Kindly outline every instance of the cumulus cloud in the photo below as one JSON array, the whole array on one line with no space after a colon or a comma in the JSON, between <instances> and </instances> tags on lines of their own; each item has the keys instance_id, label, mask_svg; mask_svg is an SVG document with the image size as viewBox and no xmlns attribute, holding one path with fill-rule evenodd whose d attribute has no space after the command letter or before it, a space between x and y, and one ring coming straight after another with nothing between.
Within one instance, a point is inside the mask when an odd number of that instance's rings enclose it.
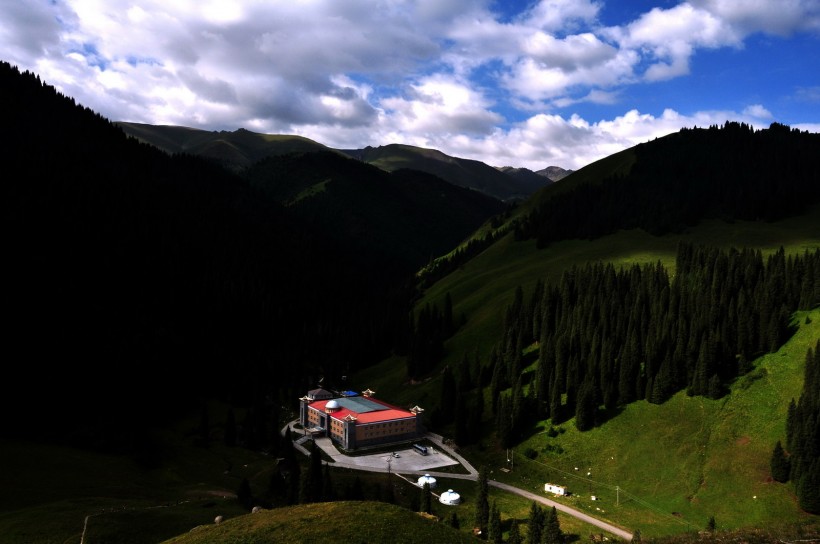
<instances>
[{"instance_id":1,"label":"cumulus cloud","mask_svg":"<svg viewBox=\"0 0 820 544\"><path fill-rule=\"evenodd\" d=\"M775 2L764 0L690 0L691 4L711 13L716 17L724 21L739 33L745 35L755 32L763 32L776 35L787 36L800 31L820 31L820 4L815 0L779 0Z\"/></svg>"},{"instance_id":2,"label":"cumulus cloud","mask_svg":"<svg viewBox=\"0 0 820 544\"><path fill-rule=\"evenodd\" d=\"M817 0L690 0L650 9L616 25L603 23L607 10L618 6L604 0L536 0L510 12L510 4L487 0L316 0L282 1L158 0L0 0L0 47L9 62L37 72L45 81L111 119L231 130L242 127L261 132L300 134L334 147L359 147L397 142L433 148L499 165L521 165L536 169L555 164L573 169L640 141L695 124L707 125L737 119L759 124L777 118L758 95L731 102L748 104L738 111L680 112L659 98L646 108L632 101L637 89L688 77L699 52L724 48L741 52L751 34L760 33L777 37L820 32L820 8ZM778 103L816 104L817 79L807 78ZM799 126L817 126L811 118Z\"/></svg>"}]
</instances>

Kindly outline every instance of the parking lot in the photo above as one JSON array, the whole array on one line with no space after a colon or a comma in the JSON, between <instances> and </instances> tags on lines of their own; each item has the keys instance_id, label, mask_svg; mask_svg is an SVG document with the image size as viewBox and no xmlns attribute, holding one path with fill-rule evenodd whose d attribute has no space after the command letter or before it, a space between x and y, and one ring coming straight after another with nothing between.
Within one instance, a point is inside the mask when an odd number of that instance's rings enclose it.
<instances>
[{"instance_id":1,"label":"parking lot","mask_svg":"<svg viewBox=\"0 0 820 544\"><path fill-rule=\"evenodd\" d=\"M434 446L428 446L428 455L422 455L409 447L397 449L393 452L383 452L371 454L358 454L354 456L346 455L338 451L328 438L320 438L315 441L332 460L339 465L368 470L385 472L389 470L393 472L422 472L448 466L460 465L459 461Z\"/></svg>"}]
</instances>

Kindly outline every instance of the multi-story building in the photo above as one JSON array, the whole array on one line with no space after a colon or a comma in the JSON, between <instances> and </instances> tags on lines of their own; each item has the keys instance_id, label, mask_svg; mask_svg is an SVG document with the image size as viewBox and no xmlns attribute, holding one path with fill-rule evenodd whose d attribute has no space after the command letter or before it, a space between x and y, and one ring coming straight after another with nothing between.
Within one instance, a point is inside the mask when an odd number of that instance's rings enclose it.
<instances>
[{"instance_id":1,"label":"multi-story building","mask_svg":"<svg viewBox=\"0 0 820 544\"><path fill-rule=\"evenodd\" d=\"M421 421L422 409L416 406L408 410L391 405L374 397L374 392L368 389L360 395L348 392L341 396L337 396L324 389L314 389L300 399L300 422L307 431L316 436L328 436L342 449L348 451L364 448L410 442L419 438L424 433Z\"/></svg>"}]
</instances>

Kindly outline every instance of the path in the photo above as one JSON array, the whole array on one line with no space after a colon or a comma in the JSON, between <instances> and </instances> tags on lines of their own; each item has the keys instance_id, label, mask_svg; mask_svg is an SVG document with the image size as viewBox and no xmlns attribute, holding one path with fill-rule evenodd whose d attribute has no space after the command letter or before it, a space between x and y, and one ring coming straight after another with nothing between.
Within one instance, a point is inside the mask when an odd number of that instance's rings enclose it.
<instances>
[{"instance_id":1,"label":"path","mask_svg":"<svg viewBox=\"0 0 820 544\"><path fill-rule=\"evenodd\" d=\"M435 477L477 481L478 471L463 457L447 445L439 434L427 433L425 438L434 444L438 449L454 459L467 470L469 474L460 474L435 471L432 464L427 469L420 466L414 468L413 464L425 462L430 456L421 456L411 452L399 458L393 458L388 454L369 455L352 457L343 454L334 446L329 438L320 438L315 441L333 460L335 465L354 469L378 472L392 472L406 480L411 481L398 473L409 474L428 474ZM564 513L619 537L628 542L633 538L631 533L573 508L540 495L494 480L487 480L489 485L557 509ZM306 438L299 438L294 445L305 454L309 455L308 450L304 448L300 442L304 442ZM293 421L282 429L283 435L287 427L297 422ZM428 459L435 465L435 459ZM399 467L400 462L406 466ZM440 463L438 466L447 466ZM446 463L450 465L457 463Z\"/></svg>"}]
</instances>

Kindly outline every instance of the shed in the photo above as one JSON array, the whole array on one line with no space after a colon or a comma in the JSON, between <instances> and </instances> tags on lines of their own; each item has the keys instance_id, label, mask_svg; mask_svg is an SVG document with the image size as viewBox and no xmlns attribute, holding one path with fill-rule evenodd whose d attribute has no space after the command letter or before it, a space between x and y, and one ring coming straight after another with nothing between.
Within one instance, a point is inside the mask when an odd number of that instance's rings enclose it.
<instances>
[{"instance_id":1,"label":"shed","mask_svg":"<svg viewBox=\"0 0 820 544\"><path fill-rule=\"evenodd\" d=\"M567 494L566 488L567 487L549 483L546 483L544 488L545 492L549 492L554 494L563 496Z\"/></svg>"}]
</instances>

